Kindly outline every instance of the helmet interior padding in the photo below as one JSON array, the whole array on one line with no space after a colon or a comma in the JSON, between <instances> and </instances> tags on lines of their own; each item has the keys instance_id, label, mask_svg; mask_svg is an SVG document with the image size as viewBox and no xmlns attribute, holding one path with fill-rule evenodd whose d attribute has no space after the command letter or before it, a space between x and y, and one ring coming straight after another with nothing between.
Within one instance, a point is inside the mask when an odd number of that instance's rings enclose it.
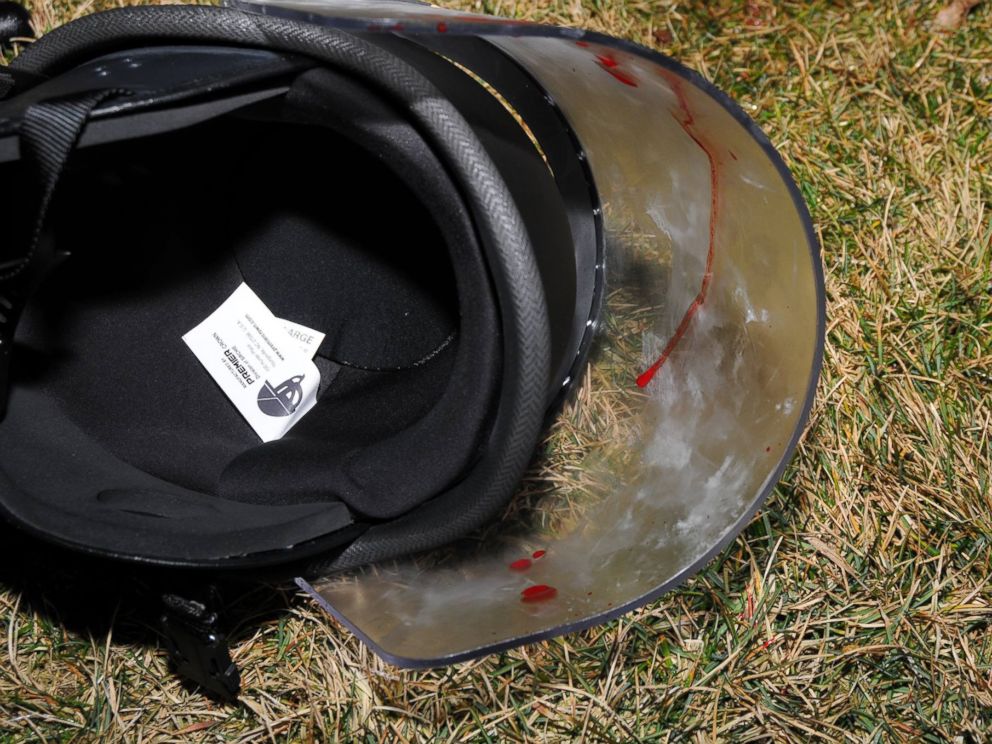
<instances>
[{"instance_id":1,"label":"helmet interior padding","mask_svg":"<svg viewBox=\"0 0 992 744\"><path fill-rule=\"evenodd\" d=\"M10 409L0 428L0 450L56 440L88 454L52 463L75 486L46 494L67 516L89 509L193 522L235 518L272 529L278 545L278 519L258 506L280 507L289 519L314 520L314 535L327 531L318 514L325 508L345 521L394 518L446 488L473 462L483 441L500 370L499 320L491 284L468 208L448 173L415 128L387 102L356 80L324 68L300 74L285 96L179 131L81 149L64 176L46 222L50 240L73 255L45 284L24 313L18 331ZM323 376L317 404L282 440L262 444L180 338L214 310L244 281L276 315L326 333L315 360ZM33 458L4 457L6 475L18 484L38 478ZM93 491L81 473L95 468L102 486Z\"/></svg>"}]
</instances>

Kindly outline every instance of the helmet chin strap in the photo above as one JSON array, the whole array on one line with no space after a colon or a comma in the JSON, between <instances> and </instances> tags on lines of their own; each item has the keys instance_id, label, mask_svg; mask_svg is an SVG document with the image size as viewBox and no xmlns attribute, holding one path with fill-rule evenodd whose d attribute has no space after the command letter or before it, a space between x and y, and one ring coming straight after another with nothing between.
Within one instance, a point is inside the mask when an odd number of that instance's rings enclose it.
<instances>
[{"instance_id":1,"label":"helmet chin strap","mask_svg":"<svg viewBox=\"0 0 992 744\"><path fill-rule=\"evenodd\" d=\"M31 173L37 207L28 230L27 242L20 257L0 262L0 420L6 412L10 383L10 369L15 331L25 304L49 273L67 257L68 253L55 251L50 235L45 233L45 219L61 175L92 111L101 103L109 98L129 94L124 89L107 89L76 94L69 97L38 102L27 108L20 127L19 143L23 159Z\"/></svg>"}]
</instances>

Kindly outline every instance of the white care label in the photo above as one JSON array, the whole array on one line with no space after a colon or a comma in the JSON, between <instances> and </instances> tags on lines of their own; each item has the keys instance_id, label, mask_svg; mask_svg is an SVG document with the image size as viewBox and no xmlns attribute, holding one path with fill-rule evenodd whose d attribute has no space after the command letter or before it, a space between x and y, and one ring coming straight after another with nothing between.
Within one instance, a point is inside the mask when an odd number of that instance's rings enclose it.
<instances>
[{"instance_id":1,"label":"white care label","mask_svg":"<svg viewBox=\"0 0 992 744\"><path fill-rule=\"evenodd\" d=\"M304 352L311 359L314 357L319 347L325 338L325 334L318 332L296 323L281 318L279 321L293 340Z\"/></svg>"},{"instance_id":2,"label":"white care label","mask_svg":"<svg viewBox=\"0 0 992 744\"><path fill-rule=\"evenodd\" d=\"M324 335L294 323L276 318L260 299L246 284L242 284L217 310L183 337L184 341L217 384L264 442L279 440L315 405L321 375L312 359Z\"/></svg>"}]
</instances>

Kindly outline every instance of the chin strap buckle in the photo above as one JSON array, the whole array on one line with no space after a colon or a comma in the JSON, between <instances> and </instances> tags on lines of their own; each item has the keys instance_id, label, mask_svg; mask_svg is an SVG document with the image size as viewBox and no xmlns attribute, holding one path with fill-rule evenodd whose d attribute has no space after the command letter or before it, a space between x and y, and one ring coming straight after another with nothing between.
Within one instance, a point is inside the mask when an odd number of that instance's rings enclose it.
<instances>
[{"instance_id":1,"label":"chin strap buckle","mask_svg":"<svg viewBox=\"0 0 992 744\"><path fill-rule=\"evenodd\" d=\"M163 594L162 599L165 609L160 619L160 623L168 652L178 674L224 700L235 700L240 690L240 672L230 655L225 636L220 630L220 617L218 609L221 605L216 588L212 586L208 588L206 601L191 600L176 594Z\"/></svg>"}]
</instances>

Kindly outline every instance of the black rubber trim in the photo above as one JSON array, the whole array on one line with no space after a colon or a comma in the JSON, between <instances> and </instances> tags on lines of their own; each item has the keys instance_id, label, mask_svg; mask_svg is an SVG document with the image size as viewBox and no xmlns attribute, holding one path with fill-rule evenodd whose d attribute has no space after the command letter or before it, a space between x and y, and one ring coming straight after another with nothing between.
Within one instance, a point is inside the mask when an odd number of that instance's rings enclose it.
<instances>
[{"instance_id":1,"label":"black rubber trim","mask_svg":"<svg viewBox=\"0 0 992 744\"><path fill-rule=\"evenodd\" d=\"M568 213L573 233L577 279L588 274L591 287L587 296L580 292L576 299L576 319L582 329L572 348L573 356L563 360L557 372L558 389L554 390L546 414L545 428L551 427L563 407L579 390L603 309L608 266L602 206L594 176L580 139L553 97L528 70L498 47L482 38L470 37L454 37L446 34L435 36L411 35L410 39L466 67L496 89L523 118L547 158Z\"/></svg>"}]
</instances>

